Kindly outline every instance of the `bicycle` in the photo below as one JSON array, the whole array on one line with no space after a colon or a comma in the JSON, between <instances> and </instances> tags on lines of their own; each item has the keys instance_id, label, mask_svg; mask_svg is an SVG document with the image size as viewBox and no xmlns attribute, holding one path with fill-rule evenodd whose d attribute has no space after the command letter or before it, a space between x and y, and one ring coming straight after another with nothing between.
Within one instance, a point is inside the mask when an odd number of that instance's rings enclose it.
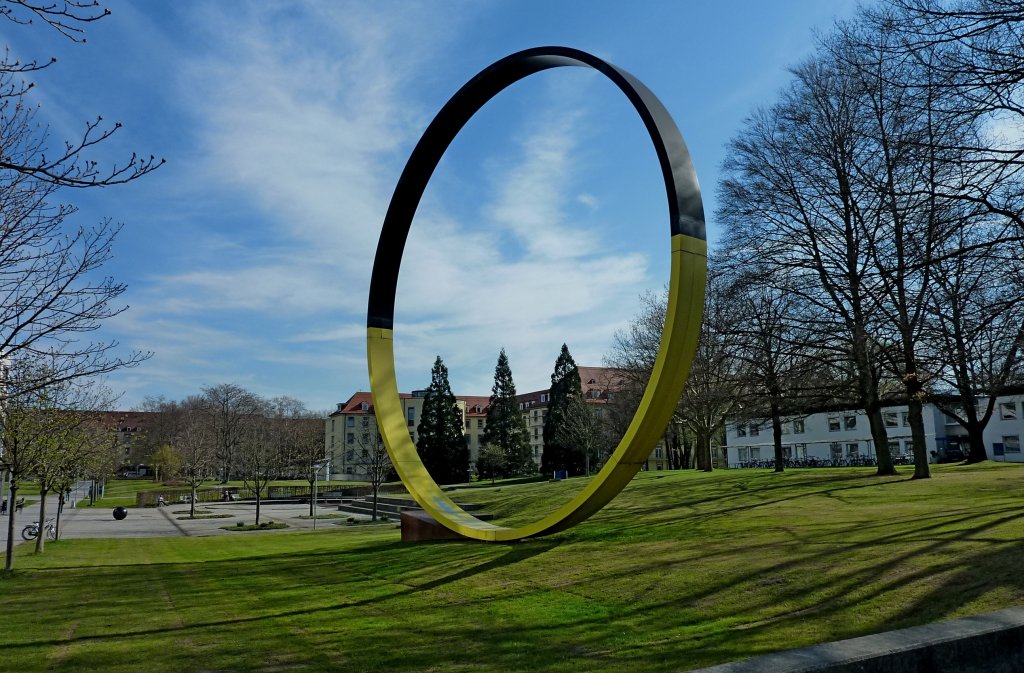
<instances>
[{"instance_id":1,"label":"bicycle","mask_svg":"<svg viewBox=\"0 0 1024 673\"><path fill-rule=\"evenodd\" d=\"M38 522L34 522L24 527L21 534L26 541L35 539L39 534L39 526ZM52 540L56 540L56 527L54 519L47 519L44 524L45 532L47 539Z\"/></svg>"}]
</instances>

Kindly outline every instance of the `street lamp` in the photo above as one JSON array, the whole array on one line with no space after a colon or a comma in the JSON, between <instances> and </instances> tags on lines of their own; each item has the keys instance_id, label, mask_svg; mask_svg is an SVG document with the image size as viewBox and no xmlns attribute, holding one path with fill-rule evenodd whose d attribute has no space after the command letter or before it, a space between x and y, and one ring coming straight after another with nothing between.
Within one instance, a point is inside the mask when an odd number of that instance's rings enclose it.
<instances>
[{"instance_id":1,"label":"street lamp","mask_svg":"<svg viewBox=\"0 0 1024 673\"><path fill-rule=\"evenodd\" d=\"M316 530L317 514L317 496L318 476L319 472L324 466L330 463L327 461L320 461L312 464L314 477L313 484L312 497L313 529Z\"/></svg>"}]
</instances>

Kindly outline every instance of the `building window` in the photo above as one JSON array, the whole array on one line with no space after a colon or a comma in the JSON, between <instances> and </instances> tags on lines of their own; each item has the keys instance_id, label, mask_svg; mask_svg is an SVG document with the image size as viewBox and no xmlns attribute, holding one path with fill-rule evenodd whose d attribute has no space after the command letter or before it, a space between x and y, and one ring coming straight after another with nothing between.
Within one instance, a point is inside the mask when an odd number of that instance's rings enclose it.
<instances>
[{"instance_id":1,"label":"building window","mask_svg":"<svg viewBox=\"0 0 1024 673\"><path fill-rule=\"evenodd\" d=\"M413 421L415 417L415 407L408 407L407 410L407 417L409 421Z\"/></svg>"},{"instance_id":2,"label":"building window","mask_svg":"<svg viewBox=\"0 0 1024 673\"><path fill-rule=\"evenodd\" d=\"M803 443L799 443L794 445L795 458L800 459L805 459L807 456L807 445Z\"/></svg>"},{"instance_id":3,"label":"building window","mask_svg":"<svg viewBox=\"0 0 1024 673\"><path fill-rule=\"evenodd\" d=\"M351 432L348 432L346 440L348 444L354 444L355 440L355 434Z\"/></svg>"},{"instance_id":4,"label":"building window","mask_svg":"<svg viewBox=\"0 0 1024 673\"><path fill-rule=\"evenodd\" d=\"M533 417L534 421L536 421L538 417L538 410L535 409L533 412Z\"/></svg>"},{"instance_id":5,"label":"building window","mask_svg":"<svg viewBox=\"0 0 1024 673\"><path fill-rule=\"evenodd\" d=\"M784 459L788 460L792 459L792 446L787 445L782 447L782 453Z\"/></svg>"},{"instance_id":6,"label":"building window","mask_svg":"<svg viewBox=\"0 0 1024 673\"><path fill-rule=\"evenodd\" d=\"M1007 453L1021 453L1019 435L1013 435L1011 436L1003 436L1002 438L1004 446L1004 451Z\"/></svg>"},{"instance_id":7,"label":"building window","mask_svg":"<svg viewBox=\"0 0 1024 673\"><path fill-rule=\"evenodd\" d=\"M898 427L898 421L897 412L893 411L894 412L883 412L883 416L885 427L890 428L894 428Z\"/></svg>"},{"instance_id":8,"label":"building window","mask_svg":"<svg viewBox=\"0 0 1024 673\"><path fill-rule=\"evenodd\" d=\"M736 426L736 435L739 437L744 437L747 435L746 426L742 424Z\"/></svg>"},{"instance_id":9,"label":"building window","mask_svg":"<svg viewBox=\"0 0 1024 673\"><path fill-rule=\"evenodd\" d=\"M370 437L369 432L365 431L362 434L361 440L364 444L368 444L370 439Z\"/></svg>"},{"instance_id":10,"label":"building window","mask_svg":"<svg viewBox=\"0 0 1024 673\"><path fill-rule=\"evenodd\" d=\"M742 446L744 447L738 447L737 450L738 461L742 462L746 462L749 458L749 452L748 447Z\"/></svg>"},{"instance_id":11,"label":"building window","mask_svg":"<svg viewBox=\"0 0 1024 673\"><path fill-rule=\"evenodd\" d=\"M847 444L847 456L851 458L855 458L859 456L859 444L855 442Z\"/></svg>"},{"instance_id":12,"label":"building window","mask_svg":"<svg viewBox=\"0 0 1024 673\"><path fill-rule=\"evenodd\" d=\"M363 427L368 427L369 423L369 418L365 416L361 418L361 422Z\"/></svg>"},{"instance_id":13,"label":"building window","mask_svg":"<svg viewBox=\"0 0 1024 673\"><path fill-rule=\"evenodd\" d=\"M760 460L760 447L750 447L750 460Z\"/></svg>"},{"instance_id":14,"label":"building window","mask_svg":"<svg viewBox=\"0 0 1024 673\"><path fill-rule=\"evenodd\" d=\"M797 419L793 421L793 430L794 434L803 434L805 431L805 421L802 419Z\"/></svg>"},{"instance_id":15,"label":"building window","mask_svg":"<svg viewBox=\"0 0 1024 673\"><path fill-rule=\"evenodd\" d=\"M846 430L852 430L856 428L856 424L857 418L855 415L848 415L844 417L844 425Z\"/></svg>"},{"instance_id":16,"label":"building window","mask_svg":"<svg viewBox=\"0 0 1024 673\"><path fill-rule=\"evenodd\" d=\"M780 425L781 433L782 435L786 435L790 434L790 427L789 423L781 423Z\"/></svg>"},{"instance_id":17,"label":"building window","mask_svg":"<svg viewBox=\"0 0 1024 673\"><path fill-rule=\"evenodd\" d=\"M750 436L759 436L759 432L760 428L758 424L750 424L749 431Z\"/></svg>"},{"instance_id":18,"label":"building window","mask_svg":"<svg viewBox=\"0 0 1024 673\"><path fill-rule=\"evenodd\" d=\"M333 448L335 444L335 438L333 434L332 434L330 438L330 447Z\"/></svg>"},{"instance_id":19,"label":"building window","mask_svg":"<svg viewBox=\"0 0 1024 673\"><path fill-rule=\"evenodd\" d=\"M350 461L354 459L354 449L348 449L346 452L346 461Z\"/></svg>"},{"instance_id":20,"label":"building window","mask_svg":"<svg viewBox=\"0 0 1024 673\"><path fill-rule=\"evenodd\" d=\"M832 460L840 460L842 457L842 446L840 442L830 442L830 453Z\"/></svg>"},{"instance_id":21,"label":"building window","mask_svg":"<svg viewBox=\"0 0 1024 673\"><path fill-rule=\"evenodd\" d=\"M361 452L361 456L363 459L367 459L369 455L368 450L369 449L363 448Z\"/></svg>"},{"instance_id":22,"label":"building window","mask_svg":"<svg viewBox=\"0 0 1024 673\"><path fill-rule=\"evenodd\" d=\"M346 422L346 426L352 428L350 427L354 427L355 423L355 418L350 416L351 417L347 417Z\"/></svg>"},{"instance_id":23,"label":"building window","mask_svg":"<svg viewBox=\"0 0 1024 673\"><path fill-rule=\"evenodd\" d=\"M1016 403L1011 401L1012 402L1001 402L999 406L1000 408L1000 418L1004 420L1016 420L1017 416Z\"/></svg>"},{"instance_id":24,"label":"building window","mask_svg":"<svg viewBox=\"0 0 1024 673\"><path fill-rule=\"evenodd\" d=\"M888 442L888 446L889 452L891 456L896 456L900 454L900 444L899 440L892 440Z\"/></svg>"},{"instance_id":25,"label":"building window","mask_svg":"<svg viewBox=\"0 0 1024 673\"><path fill-rule=\"evenodd\" d=\"M464 438L465 440L466 445L469 446L471 445L471 440L472 438L470 434L465 434Z\"/></svg>"},{"instance_id":26,"label":"building window","mask_svg":"<svg viewBox=\"0 0 1024 673\"><path fill-rule=\"evenodd\" d=\"M655 449L655 459L659 459L663 458L663 448L659 447Z\"/></svg>"},{"instance_id":27,"label":"building window","mask_svg":"<svg viewBox=\"0 0 1024 673\"><path fill-rule=\"evenodd\" d=\"M535 439L538 438L538 428L534 426L533 433Z\"/></svg>"},{"instance_id":28,"label":"building window","mask_svg":"<svg viewBox=\"0 0 1024 673\"><path fill-rule=\"evenodd\" d=\"M368 403L366 402L362 402L360 405L360 409L363 411L367 411L368 409Z\"/></svg>"},{"instance_id":29,"label":"building window","mask_svg":"<svg viewBox=\"0 0 1024 673\"><path fill-rule=\"evenodd\" d=\"M335 430L335 419L332 419L331 422L331 432L334 432Z\"/></svg>"},{"instance_id":30,"label":"building window","mask_svg":"<svg viewBox=\"0 0 1024 673\"><path fill-rule=\"evenodd\" d=\"M913 444L912 440L904 440L903 445L904 449L904 453L909 455L913 453Z\"/></svg>"},{"instance_id":31,"label":"building window","mask_svg":"<svg viewBox=\"0 0 1024 673\"><path fill-rule=\"evenodd\" d=\"M840 420L838 417L828 417L828 428L829 432L836 432L840 431L841 427Z\"/></svg>"},{"instance_id":32,"label":"building window","mask_svg":"<svg viewBox=\"0 0 1024 673\"><path fill-rule=\"evenodd\" d=\"M540 403L544 403L548 402L549 396L547 393L542 393L540 396Z\"/></svg>"},{"instance_id":33,"label":"building window","mask_svg":"<svg viewBox=\"0 0 1024 673\"><path fill-rule=\"evenodd\" d=\"M471 419L467 418L466 417L465 426L466 430L470 429L471 423Z\"/></svg>"},{"instance_id":34,"label":"building window","mask_svg":"<svg viewBox=\"0 0 1024 673\"><path fill-rule=\"evenodd\" d=\"M909 412L905 411L901 413L901 421L903 427L909 427L910 424L909 419Z\"/></svg>"},{"instance_id":35,"label":"building window","mask_svg":"<svg viewBox=\"0 0 1024 673\"><path fill-rule=\"evenodd\" d=\"M477 419L477 427L478 429L482 429L484 424L484 420L482 419Z\"/></svg>"}]
</instances>

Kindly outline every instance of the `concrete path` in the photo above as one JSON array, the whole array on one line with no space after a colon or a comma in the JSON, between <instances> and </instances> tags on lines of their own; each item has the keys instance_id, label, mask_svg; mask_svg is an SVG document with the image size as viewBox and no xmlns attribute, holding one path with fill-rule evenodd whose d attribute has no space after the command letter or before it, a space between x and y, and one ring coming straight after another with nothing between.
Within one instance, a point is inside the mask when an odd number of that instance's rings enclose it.
<instances>
[{"instance_id":1,"label":"concrete path","mask_svg":"<svg viewBox=\"0 0 1024 673\"><path fill-rule=\"evenodd\" d=\"M113 518L113 508L97 506L71 509L67 504L61 518L61 539L90 538L117 538L179 536L205 536L231 534L220 527L235 524L240 521L251 525L255 520L255 502L242 502L197 504L197 515L202 510L212 514L229 515L222 518L188 520L189 505L177 504L156 508L128 508L128 517L119 521ZM261 521L277 521L287 523L290 530L314 528L313 520L300 518L309 514L309 504L273 504L261 503ZM38 519L38 504L32 504L16 515L15 543L22 543L20 532L25 525ZM345 513L343 518L317 519L316 529L332 530L336 528L336 522L343 521L351 514ZM6 543L7 517L0 517L0 549ZM48 518L56 514L57 496L50 496L47 503ZM338 513L334 506L318 506L317 515Z\"/></svg>"}]
</instances>

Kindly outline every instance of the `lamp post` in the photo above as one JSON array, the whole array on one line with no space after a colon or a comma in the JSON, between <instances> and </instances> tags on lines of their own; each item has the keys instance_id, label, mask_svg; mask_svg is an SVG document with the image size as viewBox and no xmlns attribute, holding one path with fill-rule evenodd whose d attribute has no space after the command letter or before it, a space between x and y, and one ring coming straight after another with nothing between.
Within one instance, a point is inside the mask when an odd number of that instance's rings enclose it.
<instances>
[{"instance_id":1,"label":"lamp post","mask_svg":"<svg viewBox=\"0 0 1024 673\"><path fill-rule=\"evenodd\" d=\"M312 499L313 525L313 529L316 530L317 516L317 491L319 471L329 463L326 461L321 461L312 464L314 476L312 494Z\"/></svg>"}]
</instances>

